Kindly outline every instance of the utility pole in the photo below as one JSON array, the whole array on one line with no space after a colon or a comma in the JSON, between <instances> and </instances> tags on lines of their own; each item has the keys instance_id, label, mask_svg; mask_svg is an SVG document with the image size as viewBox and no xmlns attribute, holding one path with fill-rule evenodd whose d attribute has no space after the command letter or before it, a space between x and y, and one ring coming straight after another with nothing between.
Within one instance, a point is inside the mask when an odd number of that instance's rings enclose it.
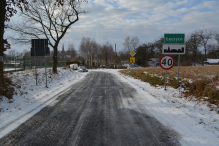
<instances>
[{"instance_id":1,"label":"utility pole","mask_svg":"<svg viewBox=\"0 0 219 146\"><path fill-rule=\"evenodd\" d=\"M116 47L116 43L115 46L115 70L117 67L116 66L117 60Z\"/></svg>"}]
</instances>

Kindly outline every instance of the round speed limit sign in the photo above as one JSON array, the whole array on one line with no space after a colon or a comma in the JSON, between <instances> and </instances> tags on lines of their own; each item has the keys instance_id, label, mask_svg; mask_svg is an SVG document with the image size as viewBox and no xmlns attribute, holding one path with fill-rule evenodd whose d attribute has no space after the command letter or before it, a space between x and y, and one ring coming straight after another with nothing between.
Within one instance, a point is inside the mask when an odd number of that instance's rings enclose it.
<instances>
[{"instance_id":1,"label":"round speed limit sign","mask_svg":"<svg viewBox=\"0 0 219 146\"><path fill-rule=\"evenodd\" d=\"M173 57L169 55L165 55L161 57L159 63L161 67L162 68L166 70L171 69L174 65L175 62Z\"/></svg>"}]
</instances>

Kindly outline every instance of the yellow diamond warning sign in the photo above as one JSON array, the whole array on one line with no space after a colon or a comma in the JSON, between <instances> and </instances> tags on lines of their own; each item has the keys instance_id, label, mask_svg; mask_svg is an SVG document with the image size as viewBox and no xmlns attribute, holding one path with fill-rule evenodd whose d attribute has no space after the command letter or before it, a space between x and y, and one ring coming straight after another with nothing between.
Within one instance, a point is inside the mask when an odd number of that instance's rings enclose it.
<instances>
[{"instance_id":1,"label":"yellow diamond warning sign","mask_svg":"<svg viewBox=\"0 0 219 146\"><path fill-rule=\"evenodd\" d=\"M130 57L130 63L135 63L135 57Z\"/></svg>"},{"instance_id":2,"label":"yellow diamond warning sign","mask_svg":"<svg viewBox=\"0 0 219 146\"><path fill-rule=\"evenodd\" d=\"M132 57L136 54L133 50L130 54Z\"/></svg>"}]
</instances>

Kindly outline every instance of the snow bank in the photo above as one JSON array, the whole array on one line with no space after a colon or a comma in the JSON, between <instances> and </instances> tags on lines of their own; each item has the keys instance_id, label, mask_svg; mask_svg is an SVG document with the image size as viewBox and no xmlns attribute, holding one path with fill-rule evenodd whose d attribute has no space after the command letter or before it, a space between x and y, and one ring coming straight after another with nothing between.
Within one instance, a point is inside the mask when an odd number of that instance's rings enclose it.
<instances>
[{"instance_id":1,"label":"snow bank","mask_svg":"<svg viewBox=\"0 0 219 146\"><path fill-rule=\"evenodd\" d=\"M39 110L38 111L50 103L51 102L48 102L52 97L54 101L57 97L58 97L59 93L71 86L71 85L84 78L87 73L80 73L67 68L67 69L58 68L58 74L53 74L51 69L48 69L48 79L47 84L48 88L46 88L45 69L37 69L38 77L38 81L36 86L35 71L35 69L11 73L8 73L7 76L11 78L14 83L18 84L22 88L19 88L15 89L15 91L16 95L14 95L12 100L8 100L7 98L3 98L3 99L0 103L0 133L2 133L4 127L10 124L15 120L28 113L29 113L35 109ZM19 124L13 127L17 127L20 124L26 120L22 120ZM2 136L4 136L0 134L0 138Z\"/></svg>"}]
</instances>

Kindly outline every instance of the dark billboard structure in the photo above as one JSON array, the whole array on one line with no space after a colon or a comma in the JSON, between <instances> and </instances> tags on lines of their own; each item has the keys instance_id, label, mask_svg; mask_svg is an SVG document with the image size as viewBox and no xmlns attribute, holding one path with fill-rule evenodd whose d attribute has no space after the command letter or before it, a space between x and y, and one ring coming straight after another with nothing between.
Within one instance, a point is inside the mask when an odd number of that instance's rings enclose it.
<instances>
[{"instance_id":1,"label":"dark billboard structure","mask_svg":"<svg viewBox=\"0 0 219 146\"><path fill-rule=\"evenodd\" d=\"M50 51L48 45L48 39L32 39L31 42L31 56L50 56Z\"/></svg>"}]
</instances>

